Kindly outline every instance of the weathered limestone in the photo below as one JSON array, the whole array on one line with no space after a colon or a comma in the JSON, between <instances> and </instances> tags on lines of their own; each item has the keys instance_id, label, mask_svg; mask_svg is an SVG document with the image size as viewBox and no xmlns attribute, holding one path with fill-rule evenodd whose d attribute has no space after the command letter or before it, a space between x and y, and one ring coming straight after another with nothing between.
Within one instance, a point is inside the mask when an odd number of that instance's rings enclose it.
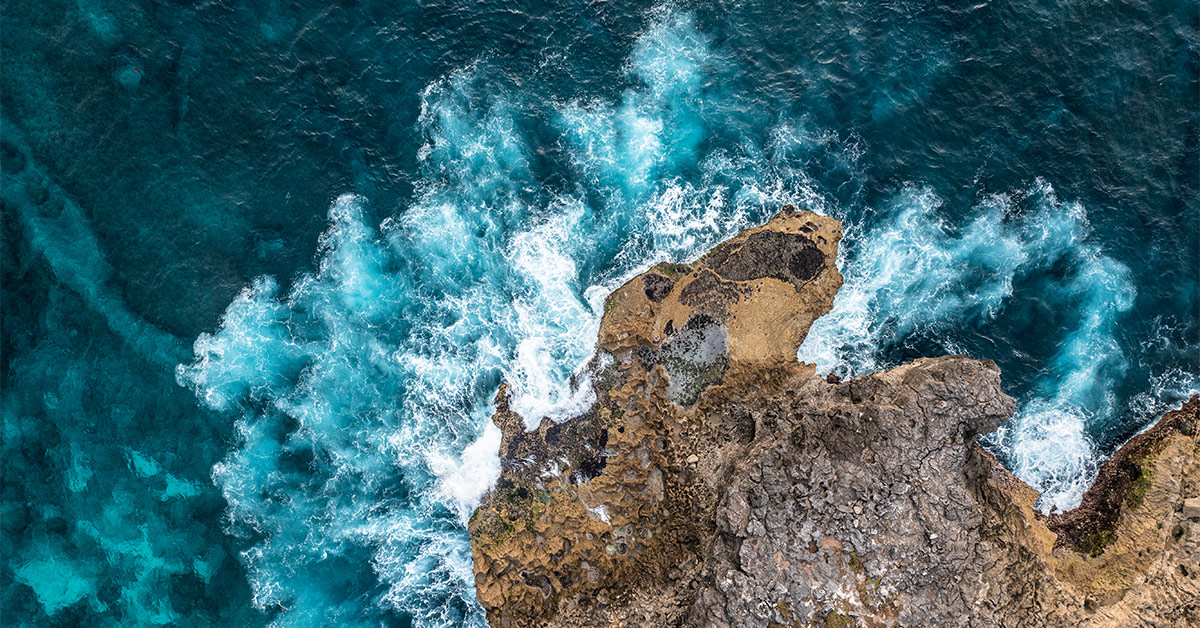
<instances>
[{"instance_id":1,"label":"weathered limestone","mask_svg":"<svg viewBox=\"0 0 1200 628\"><path fill-rule=\"evenodd\" d=\"M527 432L500 389L494 420L502 431L502 477L470 521L478 598L493 626L1184 626L1196 621L1200 522L1190 498L1197 497L1197 400L1131 443L1126 465L1092 490L1082 509L1047 519L1032 509L1038 495L973 442L1014 412L995 364L959 356L925 359L847 382L825 381L794 357L812 321L827 312L842 281L835 264L840 225L830 218L786 208L766 225L745 231L691 265L660 264L616 290L608 301L589 378L598 400L586 415Z\"/></svg>"}]
</instances>

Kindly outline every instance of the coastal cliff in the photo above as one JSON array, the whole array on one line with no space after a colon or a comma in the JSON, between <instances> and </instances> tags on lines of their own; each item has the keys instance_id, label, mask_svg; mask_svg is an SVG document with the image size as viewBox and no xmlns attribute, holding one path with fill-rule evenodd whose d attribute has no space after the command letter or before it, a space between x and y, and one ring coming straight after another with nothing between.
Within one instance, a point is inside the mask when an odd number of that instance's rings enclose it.
<instances>
[{"instance_id":1,"label":"coastal cliff","mask_svg":"<svg viewBox=\"0 0 1200 628\"><path fill-rule=\"evenodd\" d=\"M1045 517L1033 510L1037 495L974 441L1012 416L1015 402L1003 392L995 363L958 356L924 359L849 381L822 378L794 357L812 322L830 310L842 279L835 264L841 227L834 219L786 207L764 226L744 231L692 264L659 264L609 296L588 375L597 399L588 413L560 423L546 419L529 432L500 389L493 419L502 430L502 476L469 521L477 594L492 626L1065 626L1196 625L1200 620L1200 476L1197 472L1197 424L1200 402L1196 398L1118 451L1077 510Z\"/></svg>"}]
</instances>

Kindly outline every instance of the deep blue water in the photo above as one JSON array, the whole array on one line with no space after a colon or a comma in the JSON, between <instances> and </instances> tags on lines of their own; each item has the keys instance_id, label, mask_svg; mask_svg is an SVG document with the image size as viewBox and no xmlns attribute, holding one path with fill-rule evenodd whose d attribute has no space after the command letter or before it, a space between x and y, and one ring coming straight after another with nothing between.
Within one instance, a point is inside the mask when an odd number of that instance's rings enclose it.
<instances>
[{"instance_id":1,"label":"deep blue water","mask_svg":"<svg viewBox=\"0 0 1200 628\"><path fill-rule=\"evenodd\" d=\"M567 416L590 400L572 395L566 381L589 353L606 291L657 260L685 260L790 202L837 217L846 223L842 265L847 281L831 315L819 321L799 355L825 372L861 373L919 356L958 352L997 360L1021 409L988 443L1019 475L1045 491L1043 507L1072 505L1104 456L1164 409L1200 387L1200 11L1195 2L985 1L938 7L912 2L507 3L217 2L5 0L0 8L0 119L3 220L1 619L10 625L444 626L483 625L474 597L464 520L498 470L490 403L499 381L510 381L525 417Z\"/></svg>"}]
</instances>

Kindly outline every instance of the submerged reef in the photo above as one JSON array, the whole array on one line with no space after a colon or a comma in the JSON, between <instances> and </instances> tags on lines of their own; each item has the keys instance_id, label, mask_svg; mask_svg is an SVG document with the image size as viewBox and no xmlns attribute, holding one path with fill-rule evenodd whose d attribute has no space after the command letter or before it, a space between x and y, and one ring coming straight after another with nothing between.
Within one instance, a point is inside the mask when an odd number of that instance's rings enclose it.
<instances>
[{"instance_id":1,"label":"submerged reef","mask_svg":"<svg viewBox=\"0 0 1200 628\"><path fill-rule=\"evenodd\" d=\"M841 227L837 220L787 207L762 227L746 230L691 264L659 264L615 291L607 301L595 356L576 385L593 387L597 400L585 414L559 423L547 418L529 432L501 387L493 420L502 429L502 476L469 521L477 594L492 626L1071 626L1196 625L1200 618L1200 475L1197 470L1199 400L1194 399L1115 453L1078 509L1046 516L1034 510L1037 494L974 441L1011 417L1015 409L994 363L957 355L922 360L847 381L822 377L795 355L813 321L829 311L842 280L836 262Z\"/></svg>"}]
</instances>

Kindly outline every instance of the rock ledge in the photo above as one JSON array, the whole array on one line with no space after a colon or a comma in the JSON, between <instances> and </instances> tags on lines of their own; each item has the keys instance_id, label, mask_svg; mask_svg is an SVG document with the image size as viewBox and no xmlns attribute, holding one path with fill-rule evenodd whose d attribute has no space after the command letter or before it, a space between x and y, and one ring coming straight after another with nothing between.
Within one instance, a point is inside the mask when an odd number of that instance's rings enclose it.
<instances>
[{"instance_id":1,"label":"rock ledge","mask_svg":"<svg viewBox=\"0 0 1200 628\"><path fill-rule=\"evenodd\" d=\"M1118 451L1078 510L1045 518L1033 511L1037 495L974 442L1012 416L1014 401L1003 393L996 364L958 356L924 359L846 382L822 379L794 357L812 321L828 312L842 280L835 263L841 227L834 219L786 208L765 225L743 232L692 264L660 264L615 291L608 300L589 377L598 401L585 415L558 424L548 419L528 432L501 387L493 420L502 429L502 477L469 521L477 594L492 626L1067 626L1200 625L1200 515L1196 426L1200 403L1196 398Z\"/></svg>"}]
</instances>

